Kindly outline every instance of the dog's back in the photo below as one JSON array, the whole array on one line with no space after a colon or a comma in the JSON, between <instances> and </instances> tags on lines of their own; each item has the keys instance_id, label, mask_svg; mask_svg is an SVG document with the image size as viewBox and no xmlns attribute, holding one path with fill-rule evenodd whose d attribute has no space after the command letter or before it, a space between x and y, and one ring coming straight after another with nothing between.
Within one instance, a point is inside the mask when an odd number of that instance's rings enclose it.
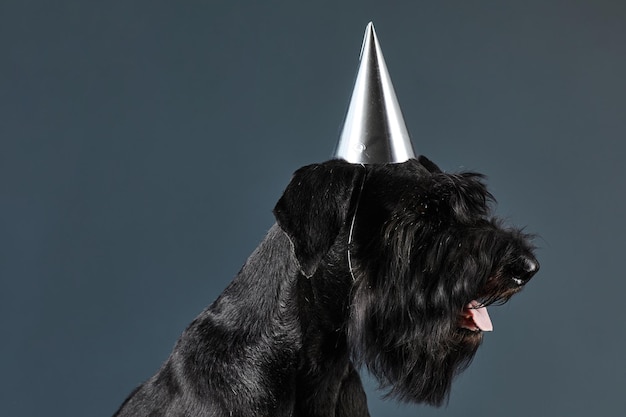
<instances>
[{"instance_id":1,"label":"dog's back","mask_svg":"<svg viewBox=\"0 0 626 417\"><path fill-rule=\"evenodd\" d=\"M298 270L288 239L278 227L274 225L265 239L250 257L238 275L215 302L199 315L183 333L167 361L156 374L132 392L115 415L116 417L171 416L216 416L245 415L255 409L255 415L289 415L289 411L281 414L280 408L289 408L295 383L296 353L300 346L300 330L295 318L293 297L289 297Z\"/></svg>"}]
</instances>

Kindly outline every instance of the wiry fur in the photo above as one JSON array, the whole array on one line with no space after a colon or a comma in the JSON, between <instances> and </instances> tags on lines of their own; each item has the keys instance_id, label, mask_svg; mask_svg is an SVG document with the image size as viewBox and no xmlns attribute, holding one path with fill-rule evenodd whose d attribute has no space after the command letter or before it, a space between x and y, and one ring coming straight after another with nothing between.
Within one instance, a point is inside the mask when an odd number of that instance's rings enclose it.
<instances>
[{"instance_id":1,"label":"wiry fur","mask_svg":"<svg viewBox=\"0 0 626 417\"><path fill-rule=\"evenodd\" d=\"M482 334L459 327L459 317L472 299L485 303L504 302L521 289L538 268L528 236L516 229L507 229L490 215L491 196L487 191L481 175L473 173L445 174L424 157L401 164L359 166L336 160L299 169L274 209L277 222L223 294L188 326L160 371L131 394L115 416L138 416L368 416L365 394L356 368L364 364L394 399L440 405L447 397L454 376L469 364L482 339Z\"/></svg>"}]
</instances>

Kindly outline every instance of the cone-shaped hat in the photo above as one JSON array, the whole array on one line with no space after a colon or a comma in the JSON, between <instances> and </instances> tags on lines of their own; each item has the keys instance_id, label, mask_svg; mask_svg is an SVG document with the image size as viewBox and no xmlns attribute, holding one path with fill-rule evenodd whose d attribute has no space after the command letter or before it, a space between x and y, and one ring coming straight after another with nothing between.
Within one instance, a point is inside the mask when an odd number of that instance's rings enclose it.
<instances>
[{"instance_id":1,"label":"cone-shaped hat","mask_svg":"<svg viewBox=\"0 0 626 417\"><path fill-rule=\"evenodd\" d=\"M399 163L415 157L412 145L374 28L371 22L367 25L361 51L360 63L353 92L340 138L335 153L335 157L344 159L349 162L365 164L380 163Z\"/></svg>"}]
</instances>

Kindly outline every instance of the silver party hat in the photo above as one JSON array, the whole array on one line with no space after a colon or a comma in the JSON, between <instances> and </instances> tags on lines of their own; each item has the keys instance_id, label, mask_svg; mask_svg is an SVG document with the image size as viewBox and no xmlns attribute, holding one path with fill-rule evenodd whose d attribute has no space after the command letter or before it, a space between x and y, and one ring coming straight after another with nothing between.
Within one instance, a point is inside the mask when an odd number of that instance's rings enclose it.
<instances>
[{"instance_id":1,"label":"silver party hat","mask_svg":"<svg viewBox=\"0 0 626 417\"><path fill-rule=\"evenodd\" d=\"M412 145L396 96L372 22L370 22L366 28L360 56L360 63L353 92L340 138L335 153L335 158L340 158L352 163L368 164L379 163L399 163L415 157Z\"/></svg>"}]
</instances>

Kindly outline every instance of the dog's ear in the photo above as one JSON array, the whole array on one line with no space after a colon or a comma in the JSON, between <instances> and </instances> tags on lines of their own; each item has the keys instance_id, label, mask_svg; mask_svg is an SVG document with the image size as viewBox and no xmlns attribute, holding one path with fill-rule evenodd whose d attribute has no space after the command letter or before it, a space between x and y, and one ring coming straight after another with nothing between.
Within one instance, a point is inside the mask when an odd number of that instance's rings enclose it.
<instances>
[{"instance_id":1,"label":"dog's ear","mask_svg":"<svg viewBox=\"0 0 626 417\"><path fill-rule=\"evenodd\" d=\"M421 154L417 159L419 163L431 173L440 173L442 172L440 168L433 162Z\"/></svg>"},{"instance_id":2,"label":"dog's ear","mask_svg":"<svg viewBox=\"0 0 626 417\"><path fill-rule=\"evenodd\" d=\"M314 274L320 261L333 244L342 227L346 221L355 189L360 186L365 170L364 166L352 164L339 160L333 160L320 164L315 164L303 167L296 171L291 181L276 205L273 211L278 224L287 235L292 243L295 255L299 263L303 274L309 277Z\"/></svg>"}]
</instances>

